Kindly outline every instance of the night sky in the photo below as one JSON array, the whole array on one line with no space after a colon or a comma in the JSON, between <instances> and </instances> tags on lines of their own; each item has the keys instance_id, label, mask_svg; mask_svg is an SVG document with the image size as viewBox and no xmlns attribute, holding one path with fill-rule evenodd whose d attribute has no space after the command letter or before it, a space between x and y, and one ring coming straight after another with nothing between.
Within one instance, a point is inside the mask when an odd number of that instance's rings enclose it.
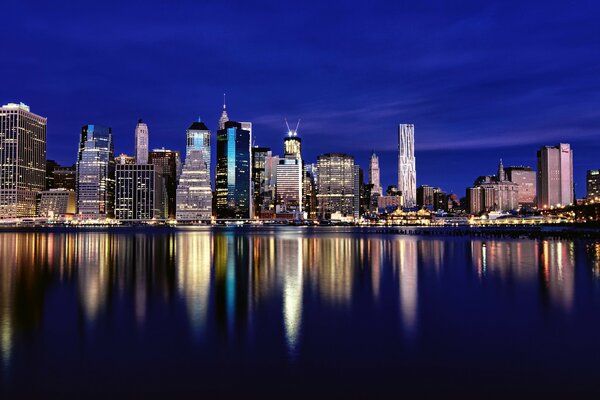
<instances>
[{"instance_id":1,"label":"night sky","mask_svg":"<svg viewBox=\"0 0 600 400\"><path fill-rule=\"evenodd\" d=\"M585 169L600 168L600 4L594 1L404 1L317 1L288 2L172 1L114 2L11 1L2 3L0 30L2 47L0 103L24 101L34 112L48 118L48 157L66 165L75 162L80 127L89 122L113 127L116 153L133 153L134 130L138 117L149 123L151 147L185 148L185 129L200 116L215 134L225 91L230 119L254 122L255 143L282 153L286 116L290 122L302 118L299 133L303 140L303 157L313 163L320 152L348 152L366 169L371 149L380 154L383 186L397 183L397 124L415 123L418 184L431 184L464 196L464 189L479 175L494 173L500 157L506 165L535 165L535 152L540 145L567 142L573 146L577 197L585 195Z\"/></svg>"}]
</instances>

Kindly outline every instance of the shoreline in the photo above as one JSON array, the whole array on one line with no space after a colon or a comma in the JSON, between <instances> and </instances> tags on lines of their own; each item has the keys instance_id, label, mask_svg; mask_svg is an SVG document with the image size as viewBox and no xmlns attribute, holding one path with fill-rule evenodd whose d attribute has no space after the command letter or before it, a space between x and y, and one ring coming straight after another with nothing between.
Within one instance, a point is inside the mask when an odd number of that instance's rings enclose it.
<instances>
[{"instance_id":1,"label":"shoreline","mask_svg":"<svg viewBox=\"0 0 600 400\"><path fill-rule=\"evenodd\" d=\"M37 232L41 233L112 232L116 233L137 232L157 233L165 231L175 232L198 231L208 231L259 232L284 230L291 231L334 232L352 232L370 234L391 234L408 236L471 237L517 239L600 239L600 226L595 225L571 224L566 225L545 224L525 226L408 226L347 226L342 225L328 226L261 225L247 226L197 225L181 225L177 226L161 225L75 226L0 226L0 234L7 233Z\"/></svg>"}]
</instances>

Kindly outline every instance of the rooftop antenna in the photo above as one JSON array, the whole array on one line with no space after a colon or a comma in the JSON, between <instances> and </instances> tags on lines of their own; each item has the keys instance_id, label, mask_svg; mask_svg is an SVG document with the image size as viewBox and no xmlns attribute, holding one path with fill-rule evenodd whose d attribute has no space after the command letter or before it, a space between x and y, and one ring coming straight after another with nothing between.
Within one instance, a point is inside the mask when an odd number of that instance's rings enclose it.
<instances>
[{"instance_id":1,"label":"rooftop antenna","mask_svg":"<svg viewBox=\"0 0 600 400\"><path fill-rule=\"evenodd\" d=\"M226 107L226 93L224 93L223 96L223 108L225 111Z\"/></svg>"}]
</instances>

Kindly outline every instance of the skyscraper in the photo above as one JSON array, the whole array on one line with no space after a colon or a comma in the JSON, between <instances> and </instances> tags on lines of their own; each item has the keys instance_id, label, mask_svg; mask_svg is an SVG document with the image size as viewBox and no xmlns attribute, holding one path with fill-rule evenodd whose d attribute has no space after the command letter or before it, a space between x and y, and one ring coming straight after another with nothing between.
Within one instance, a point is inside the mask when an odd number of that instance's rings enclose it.
<instances>
[{"instance_id":1,"label":"skyscraper","mask_svg":"<svg viewBox=\"0 0 600 400\"><path fill-rule=\"evenodd\" d=\"M302 177L303 171L301 155L301 139L297 136L297 132L290 130L284 140L284 158L279 160L277 168L277 183L276 188L277 212L284 213L298 213L302 212L303 199L302 198Z\"/></svg>"},{"instance_id":2,"label":"skyscraper","mask_svg":"<svg viewBox=\"0 0 600 400\"><path fill-rule=\"evenodd\" d=\"M355 167L353 156L341 153L329 153L318 156L317 163L317 187L318 213L320 218L325 219L331 218L332 214L339 213L343 216L358 217L359 195L358 171Z\"/></svg>"},{"instance_id":3,"label":"skyscraper","mask_svg":"<svg viewBox=\"0 0 600 400\"><path fill-rule=\"evenodd\" d=\"M10 103L0 107L0 217L27 217L36 215L36 197L39 192L45 189L46 161L46 119L31 112L29 107L22 103L18 104Z\"/></svg>"},{"instance_id":4,"label":"skyscraper","mask_svg":"<svg viewBox=\"0 0 600 400\"><path fill-rule=\"evenodd\" d=\"M398 134L399 140L398 144L399 152L398 177L398 189L402 194L404 207L413 207L416 203L416 168L414 152L414 124L400 124Z\"/></svg>"},{"instance_id":5,"label":"skyscraper","mask_svg":"<svg viewBox=\"0 0 600 400\"><path fill-rule=\"evenodd\" d=\"M538 172L537 191L537 201L539 209L568 205L574 203L573 168L573 153L569 144L561 143L559 145L553 146L543 146L537 153Z\"/></svg>"},{"instance_id":6,"label":"skyscraper","mask_svg":"<svg viewBox=\"0 0 600 400\"><path fill-rule=\"evenodd\" d=\"M149 154L149 163L153 164L156 168L156 172L160 174L162 177L166 193L166 205L168 218L175 219L176 217L176 197L177 183L179 178L181 167L180 155L179 151L170 150L163 148L161 149L154 149ZM210 175L209 177L209 186L210 184Z\"/></svg>"},{"instance_id":7,"label":"skyscraper","mask_svg":"<svg viewBox=\"0 0 600 400\"><path fill-rule=\"evenodd\" d=\"M177 188L176 199L176 215L177 221L184 222L201 222L210 221L212 216L212 192L208 173L207 164L203 159L203 152L200 150L190 150L189 154L186 158Z\"/></svg>"},{"instance_id":8,"label":"skyscraper","mask_svg":"<svg viewBox=\"0 0 600 400\"><path fill-rule=\"evenodd\" d=\"M588 201L592 201L592 200L596 201L600 200L600 170L588 170L586 176L586 197Z\"/></svg>"},{"instance_id":9,"label":"skyscraper","mask_svg":"<svg viewBox=\"0 0 600 400\"><path fill-rule=\"evenodd\" d=\"M271 153L270 148L256 146L252 148L252 181L253 187L254 209L255 215L260 215L260 212L264 203L264 199L266 186L266 177L265 173L266 165L266 159Z\"/></svg>"},{"instance_id":10,"label":"skyscraper","mask_svg":"<svg viewBox=\"0 0 600 400\"><path fill-rule=\"evenodd\" d=\"M161 219L164 217L164 205L162 199L164 194L163 189L163 184L161 176L157 172L154 164L117 164L115 175L116 184L115 205L115 217L120 220L132 220L137 221L146 220L150 220L154 218Z\"/></svg>"},{"instance_id":11,"label":"skyscraper","mask_svg":"<svg viewBox=\"0 0 600 400\"><path fill-rule=\"evenodd\" d=\"M369 166L369 184L372 184L374 186L371 189L371 195L375 194L382 195L382 189L380 181L380 169L379 165L378 156L373 151L372 153Z\"/></svg>"},{"instance_id":12,"label":"skyscraper","mask_svg":"<svg viewBox=\"0 0 600 400\"><path fill-rule=\"evenodd\" d=\"M86 125L82 127L77 160L77 213L90 218L112 217L114 212L115 169L114 148L111 128L97 125Z\"/></svg>"},{"instance_id":13,"label":"skyscraper","mask_svg":"<svg viewBox=\"0 0 600 400\"><path fill-rule=\"evenodd\" d=\"M137 164L148 164L149 142L149 133L147 124L143 123L141 119L138 120L135 131L135 156Z\"/></svg>"},{"instance_id":14,"label":"skyscraper","mask_svg":"<svg viewBox=\"0 0 600 400\"><path fill-rule=\"evenodd\" d=\"M225 123L229 121L228 115L226 109L225 95L224 93L223 100L223 108L221 116L218 124L219 130L221 130L225 128Z\"/></svg>"},{"instance_id":15,"label":"skyscraper","mask_svg":"<svg viewBox=\"0 0 600 400\"><path fill-rule=\"evenodd\" d=\"M253 214L252 196L251 145L252 141L251 128L247 123L240 123L233 121L227 121L224 125L224 129L220 129L217 134L217 167L215 183L216 195L217 219L250 219Z\"/></svg>"},{"instance_id":16,"label":"skyscraper","mask_svg":"<svg viewBox=\"0 0 600 400\"><path fill-rule=\"evenodd\" d=\"M186 159L192 150L199 150L202 154L202 158L206 165L209 177L211 177L211 133L208 127L203 122L199 121L197 122L193 122L187 130L186 135L187 140L186 145Z\"/></svg>"}]
</instances>

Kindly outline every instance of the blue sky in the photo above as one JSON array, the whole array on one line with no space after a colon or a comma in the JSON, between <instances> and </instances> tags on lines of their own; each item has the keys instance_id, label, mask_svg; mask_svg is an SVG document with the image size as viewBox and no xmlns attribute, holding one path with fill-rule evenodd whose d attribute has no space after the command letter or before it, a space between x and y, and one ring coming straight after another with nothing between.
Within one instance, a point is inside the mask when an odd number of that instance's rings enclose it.
<instances>
[{"instance_id":1,"label":"blue sky","mask_svg":"<svg viewBox=\"0 0 600 400\"><path fill-rule=\"evenodd\" d=\"M369 1L237 2L233 1L111 2L10 2L3 5L0 29L4 49L0 68L2 78L1 103L24 101L38 114L48 117L48 158L70 165L75 159L80 127L89 122L113 127L117 152L133 153L133 133L138 117L149 123L151 147L185 148L185 128L200 116L215 133L225 91L231 119L254 122L255 144L271 147L281 154L286 119L302 119L299 132L302 137L304 158L312 163L320 153L339 151L353 154L365 169L371 149L379 152L384 186L397 182L397 124L407 122L415 123L418 184L435 185L462 194L477 176L494 172L500 157L506 165L535 165L535 151L543 144L572 143L578 196L585 195L585 169L600 168L600 5L592 1L507 1Z\"/></svg>"}]
</instances>

